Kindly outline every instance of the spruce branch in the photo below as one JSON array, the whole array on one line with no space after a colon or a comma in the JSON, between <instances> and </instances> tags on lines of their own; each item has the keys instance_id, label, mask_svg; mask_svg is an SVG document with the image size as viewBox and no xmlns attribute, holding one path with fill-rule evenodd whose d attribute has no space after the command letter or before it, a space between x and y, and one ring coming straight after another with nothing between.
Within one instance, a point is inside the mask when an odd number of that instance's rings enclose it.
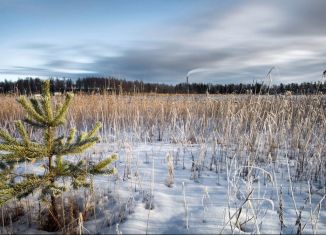
<instances>
[{"instance_id":1,"label":"spruce branch","mask_svg":"<svg viewBox=\"0 0 326 235\"><path fill-rule=\"evenodd\" d=\"M65 116L68 110L69 106L70 103L73 96L73 94L68 93L66 96L65 101L63 105L59 107L55 117L54 116L53 125L55 126L61 124L63 124L65 120Z\"/></svg>"},{"instance_id":2,"label":"spruce branch","mask_svg":"<svg viewBox=\"0 0 326 235\"><path fill-rule=\"evenodd\" d=\"M77 138L77 141L75 142L80 143L83 141L84 141L84 140L87 135L87 133L86 132L82 132Z\"/></svg>"},{"instance_id":3,"label":"spruce branch","mask_svg":"<svg viewBox=\"0 0 326 235\"><path fill-rule=\"evenodd\" d=\"M6 182L1 184L0 187L0 207L8 201L14 198L20 199L25 197L32 193L33 192L42 185L43 185L48 181L48 177L38 176L37 176L33 174L28 174L24 175L25 179L19 183L14 184Z\"/></svg>"},{"instance_id":4,"label":"spruce branch","mask_svg":"<svg viewBox=\"0 0 326 235\"><path fill-rule=\"evenodd\" d=\"M42 107L44 112L44 118L48 121L46 122L51 123L53 120L53 112L52 110L50 97L47 96L45 97L41 100Z\"/></svg>"},{"instance_id":5,"label":"spruce branch","mask_svg":"<svg viewBox=\"0 0 326 235\"><path fill-rule=\"evenodd\" d=\"M69 135L66 142L67 145L70 145L75 138L76 130L75 128L72 128L69 133Z\"/></svg>"},{"instance_id":6,"label":"spruce branch","mask_svg":"<svg viewBox=\"0 0 326 235\"><path fill-rule=\"evenodd\" d=\"M97 122L92 130L87 134L86 138L91 138L95 136L101 127L102 126L100 122Z\"/></svg>"},{"instance_id":7,"label":"spruce branch","mask_svg":"<svg viewBox=\"0 0 326 235\"><path fill-rule=\"evenodd\" d=\"M8 144L19 144L17 140L8 133L7 131L3 130L0 129L0 138Z\"/></svg>"},{"instance_id":8,"label":"spruce branch","mask_svg":"<svg viewBox=\"0 0 326 235\"><path fill-rule=\"evenodd\" d=\"M116 155L113 155L101 161L95 165L94 165L90 171L91 174L104 174L109 173L109 174L114 172L114 168L113 171L111 168L110 170L104 169L114 161L118 160L117 159Z\"/></svg>"},{"instance_id":9,"label":"spruce branch","mask_svg":"<svg viewBox=\"0 0 326 235\"><path fill-rule=\"evenodd\" d=\"M45 128L47 125L43 123L38 123L32 120L28 117L27 116L24 120L23 118L23 121L31 126L38 128Z\"/></svg>"},{"instance_id":10,"label":"spruce branch","mask_svg":"<svg viewBox=\"0 0 326 235\"><path fill-rule=\"evenodd\" d=\"M17 100L22 106L27 114L28 114L28 119L32 118L31 122L32 121L33 121L37 123L46 124L46 121L44 116L39 114L34 108L31 102L27 101L26 97L22 97L24 96L20 97Z\"/></svg>"},{"instance_id":11,"label":"spruce branch","mask_svg":"<svg viewBox=\"0 0 326 235\"><path fill-rule=\"evenodd\" d=\"M28 147L29 146L31 141L30 140L26 130L22 122L23 121L17 121L16 123L16 127L19 133L22 138L24 145Z\"/></svg>"},{"instance_id":12,"label":"spruce branch","mask_svg":"<svg viewBox=\"0 0 326 235\"><path fill-rule=\"evenodd\" d=\"M42 110L40 105L39 100L35 99L36 98L31 98L30 101L34 109L40 116L44 116L44 114L43 110Z\"/></svg>"}]
</instances>

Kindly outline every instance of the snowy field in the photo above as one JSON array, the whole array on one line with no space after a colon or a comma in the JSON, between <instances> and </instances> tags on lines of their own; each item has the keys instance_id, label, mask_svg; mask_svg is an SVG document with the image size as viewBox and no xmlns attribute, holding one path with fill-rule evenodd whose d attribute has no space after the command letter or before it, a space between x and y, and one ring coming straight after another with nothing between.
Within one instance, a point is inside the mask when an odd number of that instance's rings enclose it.
<instances>
[{"instance_id":1,"label":"snowy field","mask_svg":"<svg viewBox=\"0 0 326 235\"><path fill-rule=\"evenodd\" d=\"M108 101L102 99L96 109L91 110L93 101L99 97L94 96L89 98L77 97L84 105L72 105L71 117L76 117L79 112L84 114L79 117L70 120L69 125L75 125L87 131L95 120L104 123L100 143L81 155L64 157L72 161L85 160L91 164L115 153L117 159L112 165L116 170L115 175L101 175L89 179L92 188L66 191L57 201L62 218L71 218L63 223L63 230L55 233L102 234L223 234L237 233L252 234L326 233L326 196L325 131L325 121L324 98L304 97L287 98L283 97L231 97L216 100L209 97L190 97L183 100L165 97L141 97L137 100L126 97L107 97ZM40 222L45 214L46 205L38 199L38 193L18 201L14 201L10 206L17 211L17 205L23 205L24 212L2 222L1 233L49 233L41 229ZM44 174L44 161L37 161L18 165L17 173L29 171L38 174ZM32 137L39 138L34 131ZM3 126L10 127L6 122Z\"/></svg>"},{"instance_id":2,"label":"snowy field","mask_svg":"<svg viewBox=\"0 0 326 235\"><path fill-rule=\"evenodd\" d=\"M99 144L94 151L86 153L85 157L92 159L114 153L120 156L115 163L117 174L110 176L99 176L94 179L94 186L96 194L96 212L89 219L83 223L82 232L86 234L130 234L186 234L255 233L265 233L279 234L281 229L280 218L280 198L282 198L284 228L282 233L296 233L298 228L296 212L300 214L303 233L326 233L326 220L325 201L322 201L325 194L324 188L319 188L312 184L310 192L306 182L289 183L289 169L292 176L294 167L293 162L287 161L284 153L280 154L278 161L274 163L266 162L258 166L252 166L251 178L242 177L245 167L238 164L237 156L219 146L191 144L187 145L156 143L123 144ZM27 228L26 220L20 219L14 226L16 232L42 233L46 232L33 228ZM169 186L168 161L167 156L171 156L173 168L172 182ZM78 193L73 195L82 200ZM280 189L282 185L282 194L280 197Z\"/></svg>"},{"instance_id":3,"label":"snowy field","mask_svg":"<svg viewBox=\"0 0 326 235\"><path fill-rule=\"evenodd\" d=\"M298 212L302 214L302 225L305 233L313 233L317 228L320 233L326 232L326 223L325 202L321 203L320 213L316 211L319 203L325 192L312 186L310 202L305 202L308 195L308 186L304 183L297 183L292 185L294 198L292 198L288 175L288 165L291 172L291 163L287 164L286 159L281 156L279 162L272 164L266 163L253 170L253 178L247 181L240 176L243 166L238 165L237 161L217 147L213 150L212 146L202 145L179 145L155 143L151 144L126 145L122 151L118 153L120 157L116 167L119 171L119 177L99 178L95 180L97 189L105 191L105 185L109 185L109 195L119 198L126 203L127 220L120 223L118 229L123 233L187 233L192 234L239 233L243 232L254 233L280 233L279 208L279 188L282 184L283 194L284 220L285 226L284 233L297 233L295 202ZM116 232L116 227L105 227L94 228L94 221L84 223L89 232L112 233ZM167 155L173 156L174 176L174 184L167 188L168 168ZM236 225L237 211L243 205L239 218L240 230ZM155 209L150 210L146 209L146 203L152 203ZM194 164L199 170L193 170L192 163L192 156L194 156ZM216 158L217 164L210 165L212 158ZM246 199L251 191L250 200L245 204ZM313 222L318 215L319 219L319 224ZM106 145L98 147L105 152ZM234 216L230 223L229 215ZM104 223L98 221L99 225Z\"/></svg>"}]
</instances>

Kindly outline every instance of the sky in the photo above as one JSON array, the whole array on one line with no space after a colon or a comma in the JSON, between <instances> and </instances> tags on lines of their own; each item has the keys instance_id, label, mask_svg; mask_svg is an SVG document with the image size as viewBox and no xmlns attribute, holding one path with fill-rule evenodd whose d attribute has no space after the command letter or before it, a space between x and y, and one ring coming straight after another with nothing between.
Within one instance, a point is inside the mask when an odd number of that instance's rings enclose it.
<instances>
[{"instance_id":1,"label":"sky","mask_svg":"<svg viewBox=\"0 0 326 235\"><path fill-rule=\"evenodd\" d=\"M45 78L50 77L82 78L88 76L114 76L121 79L173 84L184 82L189 76L189 82L218 83L222 84L235 83L251 83L255 81L264 81L269 70L274 67L271 77L273 83L308 82L323 80L322 74L326 69L326 1L322 0L255 1L233 0L218 1L212 0L115 0L87 0L0 0L0 80L12 80L29 76Z\"/></svg>"}]
</instances>

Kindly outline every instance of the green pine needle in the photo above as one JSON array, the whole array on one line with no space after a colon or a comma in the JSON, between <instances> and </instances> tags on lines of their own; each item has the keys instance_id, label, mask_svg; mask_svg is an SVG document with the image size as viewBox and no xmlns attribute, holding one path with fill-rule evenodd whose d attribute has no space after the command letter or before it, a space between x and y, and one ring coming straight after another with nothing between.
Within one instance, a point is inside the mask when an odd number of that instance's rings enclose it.
<instances>
[{"instance_id":1,"label":"green pine needle","mask_svg":"<svg viewBox=\"0 0 326 235\"><path fill-rule=\"evenodd\" d=\"M93 167L90 171L92 174L100 174L98 173L104 172L105 168L112 163L112 162L117 160L117 159L116 155L113 155L101 161L94 166Z\"/></svg>"},{"instance_id":2,"label":"green pine needle","mask_svg":"<svg viewBox=\"0 0 326 235\"><path fill-rule=\"evenodd\" d=\"M39 189L41 192L40 198L45 200L50 198L54 204L53 198L61 194L66 188L56 185L56 181L69 177L72 188L89 187L88 176L91 174L110 174L114 173L114 169L109 169L108 166L117 159L115 155L99 162L94 166L88 166L85 161L80 161L76 163L65 161L63 156L75 154L79 154L96 144L99 140L98 132L101 127L100 122L96 123L93 129L87 133L83 131L76 139L76 128L71 129L67 137L65 135L57 136L58 127L64 123L69 106L73 96L72 94L67 94L63 105L52 106L50 87L50 80L43 83L42 97L39 99L32 98L28 100L26 97L19 97L17 100L23 108L26 114L24 121L30 126L40 128L43 133L43 140L38 143L33 142L29 137L28 131L22 121L16 121L16 129L21 138L17 139L5 130L0 130L0 169L0 206L13 198L21 198L25 197ZM43 175L37 175L23 173L19 175L22 179L18 184L15 180L15 166L17 163L29 161L33 162L38 159L44 159L48 160L45 163L45 171Z\"/></svg>"}]
</instances>

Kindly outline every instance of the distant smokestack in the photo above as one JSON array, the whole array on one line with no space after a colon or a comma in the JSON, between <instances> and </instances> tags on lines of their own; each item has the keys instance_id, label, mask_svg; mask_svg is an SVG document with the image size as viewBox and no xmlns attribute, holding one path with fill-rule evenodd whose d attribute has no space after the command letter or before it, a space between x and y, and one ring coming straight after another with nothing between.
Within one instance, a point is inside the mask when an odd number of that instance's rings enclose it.
<instances>
[{"instance_id":1,"label":"distant smokestack","mask_svg":"<svg viewBox=\"0 0 326 235\"><path fill-rule=\"evenodd\" d=\"M189 79L187 75L186 79L186 83L189 84ZM326 72L326 71L325 70L325 72Z\"/></svg>"}]
</instances>

